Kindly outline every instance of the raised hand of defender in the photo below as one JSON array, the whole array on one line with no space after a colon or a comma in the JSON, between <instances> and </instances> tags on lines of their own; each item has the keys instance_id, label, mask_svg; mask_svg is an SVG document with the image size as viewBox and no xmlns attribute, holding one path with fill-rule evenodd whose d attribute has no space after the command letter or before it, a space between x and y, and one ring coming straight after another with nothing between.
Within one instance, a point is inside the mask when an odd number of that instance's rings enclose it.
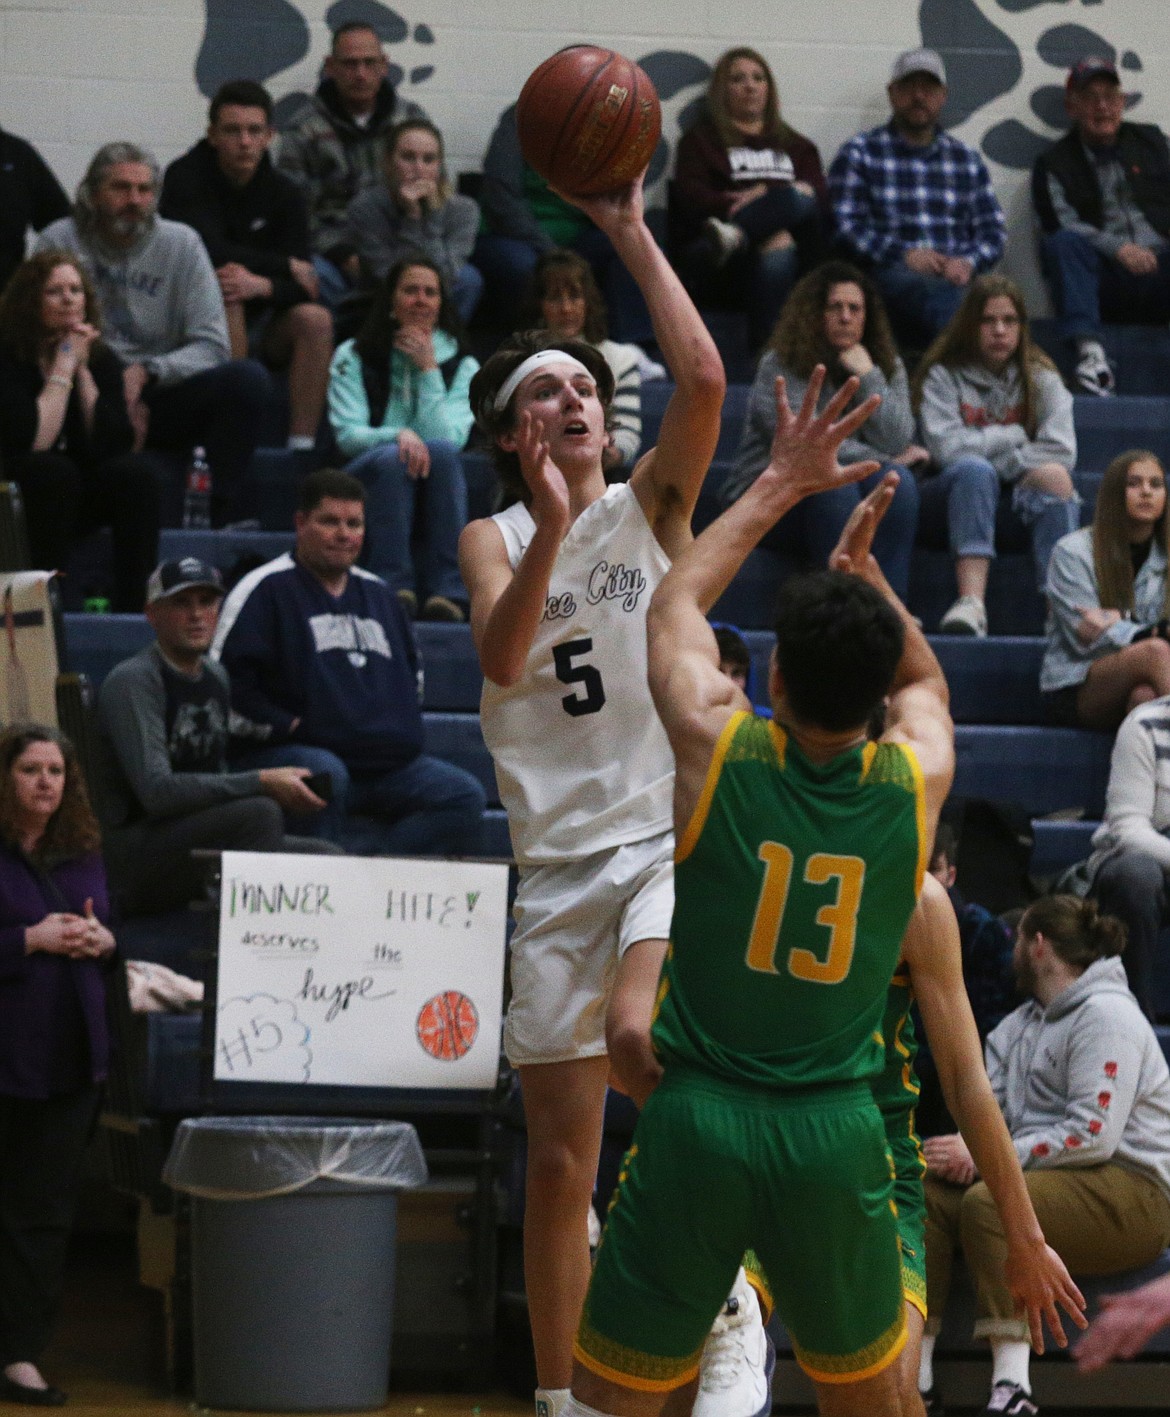
<instances>
[{"instance_id":1,"label":"raised hand of defender","mask_svg":"<svg viewBox=\"0 0 1170 1417\"><path fill-rule=\"evenodd\" d=\"M849 378L818 415L816 409L826 373L825 365L817 365L810 378L799 412L793 413L788 403L784 378L776 380L776 428L769 463L760 477L776 481L778 489L801 498L860 480L878 470L880 464L875 460L855 462L843 467L837 461L837 451L843 441L857 430L880 404L880 397L873 395L849 413L844 412L860 387L857 377Z\"/></svg>"},{"instance_id":2,"label":"raised hand of defender","mask_svg":"<svg viewBox=\"0 0 1170 1417\"><path fill-rule=\"evenodd\" d=\"M875 488L861 500L853 510L828 561L829 569L862 575L871 568L873 536L891 503L900 479L898 472L890 471Z\"/></svg>"},{"instance_id":3,"label":"raised hand of defender","mask_svg":"<svg viewBox=\"0 0 1170 1417\"><path fill-rule=\"evenodd\" d=\"M1067 1341L1059 1310L1063 1309L1078 1329L1086 1329L1085 1300L1057 1253L1047 1243L1033 1247L1009 1249L1004 1268L1005 1282L1015 1302L1017 1314L1026 1315L1033 1349L1038 1354L1045 1352L1043 1328L1045 1324L1059 1347L1067 1347Z\"/></svg>"},{"instance_id":4,"label":"raised hand of defender","mask_svg":"<svg viewBox=\"0 0 1170 1417\"><path fill-rule=\"evenodd\" d=\"M567 527L570 517L570 507L568 487L563 474L551 458L549 443L545 440L543 423L534 417L529 409L521 415L516 435L516 450L523 478L532 495L530 511L537 525L542 526L551 523Z\"/></svg>"}]
</instances>

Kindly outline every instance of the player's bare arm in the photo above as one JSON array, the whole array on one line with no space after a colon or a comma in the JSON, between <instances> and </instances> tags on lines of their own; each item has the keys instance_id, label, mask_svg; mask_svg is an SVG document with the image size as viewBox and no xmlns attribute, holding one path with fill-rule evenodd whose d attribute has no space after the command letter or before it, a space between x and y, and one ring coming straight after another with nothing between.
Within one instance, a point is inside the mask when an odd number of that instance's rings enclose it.
<instances>
[{"instance_id":1,"label":"player's bare arm","mask_svg":"<svg viewBox=\"0 0 1170 1417\"><path fill-rule=\"evenodd\" d=\"M676 386L663 418L657 445L641 458L629 481L662 547L673 558L691 541L690 520L718 440L726 379L720 355L691 299L644 221L642 179L640 175L629 187L612 194L589 198L574 198L561 194L580 208L606 233L645 297L657 342Z\"/></svg>"},{"instance_id":2,"label":"player's bare arm","mask_svg":"<svg viewBox=\"0 0 1170 1417\"><path fill-rule=\"evenodd\" d=\"M720 673L714 636L705 617L764 533L805 496L864 478L877 468L876 462L859 462L841 468L836 455L839 444L859 427L879 403L875 396L848 414L844 412L859 384L851 378L818 415L815 408L826 371L820 365L813 373L802 407L795 415L788 406L782 380L777 380L777 430L768 467L738 501L682 551L654 594L648 615L650 690L676 756L675 825L689 821L703 784L719 734L734 711L749 707L747 699Z\"/></svg>"},{"instance_id":3,"label":"player's bare arm","mask_svg":"<svg viewBox=\"0 0 1170 1417\"><path fill-rule=\"evenodd\" d=\"M1062 1307L1075 1324L1083 1329L1085 1301L1059 1256L1046 1243L1029 1196L1014 1145L990 1086L963 978L958 924L946 889L929 873L905 936L903 954L937 1068L943 1094L978 1171L992 1195L1008 1246L1005 1274L1008 1287L1021 1311L1027 1315L1034 1350L1044 1353L1044 1323L1059 1346L1067 1343L1059 1311Z\"/></svg>"},{"instance_id":4,"label":"player's bare arm","mask_svg":"<svg viewBox=\"0 0 1170 1417\"><path fill-rule=\"evenodd\" d=\"M502 535L491 519L473 521L462 532L459 543L459 567L470 598L472 635L483 672L493 682L507 687L520 678L545 606L554 562L571 520L570 496L564 475L551 459L541 424L525 411L513 436L524 479L533 496L529 507L537 528L515 571L511 566Z\"/></svg>"},{"instance_id":5,"label":"player's bare arm","mask_svg":"<svg viewBox=\"0 0 1170 1417\"><path fill-rule=\"evenodd\" d=\"M860 576L876 588L898 612L903 622L905 638L903 652L889 698L884 740L909 743L914 749L925 778L927 840L933 840L940 810L950 790L954 772L954 730L949 708L949 689L942 669L922 630L890 586L872 552L873 537L897 486L897 474L891 473L854 509L829 560L830 568Z\"/></svg>"}]
</instances>

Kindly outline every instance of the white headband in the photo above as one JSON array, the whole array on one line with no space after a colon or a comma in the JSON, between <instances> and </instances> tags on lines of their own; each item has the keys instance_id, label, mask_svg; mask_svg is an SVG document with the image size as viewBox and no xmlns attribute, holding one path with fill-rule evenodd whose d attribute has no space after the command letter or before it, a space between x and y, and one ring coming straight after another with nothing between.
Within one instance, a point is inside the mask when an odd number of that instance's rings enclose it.
<instances>
[{"instance_id":1,"label":"white headband","mask_svg":"<svg viewBox=\"0 0 1170 1417\"><path fill-rule=\"evenodd\" d=\"M536 370L554 363L566 363L592 379L592 372L579 360L562 350L549 348L537 352L525 359L507 378L496 395L493 405L494 411L498 413L503 411L512 396L523 380Z\"/></svg>"}]
</instances>

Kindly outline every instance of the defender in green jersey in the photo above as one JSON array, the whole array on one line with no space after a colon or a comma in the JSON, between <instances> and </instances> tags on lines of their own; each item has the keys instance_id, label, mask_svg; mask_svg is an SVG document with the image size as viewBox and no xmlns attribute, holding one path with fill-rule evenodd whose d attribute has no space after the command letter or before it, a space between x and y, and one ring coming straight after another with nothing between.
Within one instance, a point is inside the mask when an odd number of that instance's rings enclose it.
<instances>
[{"instance_id":1,"label":"defender in green jersey","mask_svg":"<svg viewBox=\"0 0 1170 1417\"><path fill-rule=\"evenodd\" d=\"M1045 1319L1062 1347L1065 1338L1051 1300L1056 1299L1083 1328L1079 1294L1055 1252L1044 1247L1015 1153L990 1088L963 979L958 925L946 890L932 874L927 876L902 943L902 955L888 990L882 1028L885 1050L884 1066L870 1086L881 1115L894 1170L894 1187L908 1338L897 1365L903 1417L924 1417L923 1397L932 1397L928 1381L919 1381L926 1313L924 1155L913 1117L919 1090L914 1068L917 1044L910 1012L915 1001L928 1027L947 1101L982 1175L987 1177L1011 1250L1009 1269L1013 1291L1036 1334ZM752 1277L769 1309L772 1297L766 1275L757 1266Z\"/></svg>"},{"instance_id":2,"label":"defender in green jersey","mask_svg":"<svg viewBox=\"0 0 1170 1417\"><path fill-rule=\"evenodd\" d=\"M761 535L802 497L868 474L872 463L839 469L835 450L872 410L872 400L845 412L858 387L852 381L817 415L822 370L795 416L778 390L777 434L770 465L747 493L678 558L652 602L649 624L651 691L675 753L676 910L653 1036L665 1077L643 1112L601 1247L575 1350L574 1401L622 1417L689 1410L689 1385L706 1330L745 1248L755 1249L774 1284L778 1308L825 1412L895 1417L900 1409L892 1365L906 1338L890 1159L869 1082L882 1066L881 1020L886 994L954 764L945 680L924 638L888 590L868 547L897 482L889 478L862 505L843 536L837 570L789 583L782 595L770 685L776 728L753 719L746 698L720 674L715 638L704 617ZM879 744L866 745L866 720L888 693L890 725Z\"/></svg>"}]
</instances>

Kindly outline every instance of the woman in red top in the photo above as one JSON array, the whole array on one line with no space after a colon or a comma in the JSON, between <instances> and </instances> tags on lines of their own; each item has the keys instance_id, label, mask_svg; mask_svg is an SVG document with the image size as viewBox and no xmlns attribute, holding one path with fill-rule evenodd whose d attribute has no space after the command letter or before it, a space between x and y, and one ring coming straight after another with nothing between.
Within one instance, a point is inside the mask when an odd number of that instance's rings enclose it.
<instances>
[{"instance_id":1,"label":"woman in red top","mask_svg":"<svg viewBox=\"0 0 1170 1417\"><path fill-rule=\"evenodd\" d=\"M717 62L709 84L704 113L680 140L671 198L672 237L684 276L700 300L720 295L749 312L754 344L764 342L797 275L817 258L828 205L827 190L819 154L814 144L783 121L774 77L760 53L742 45L726 52Z\"/></svg>"}]
</instances>

